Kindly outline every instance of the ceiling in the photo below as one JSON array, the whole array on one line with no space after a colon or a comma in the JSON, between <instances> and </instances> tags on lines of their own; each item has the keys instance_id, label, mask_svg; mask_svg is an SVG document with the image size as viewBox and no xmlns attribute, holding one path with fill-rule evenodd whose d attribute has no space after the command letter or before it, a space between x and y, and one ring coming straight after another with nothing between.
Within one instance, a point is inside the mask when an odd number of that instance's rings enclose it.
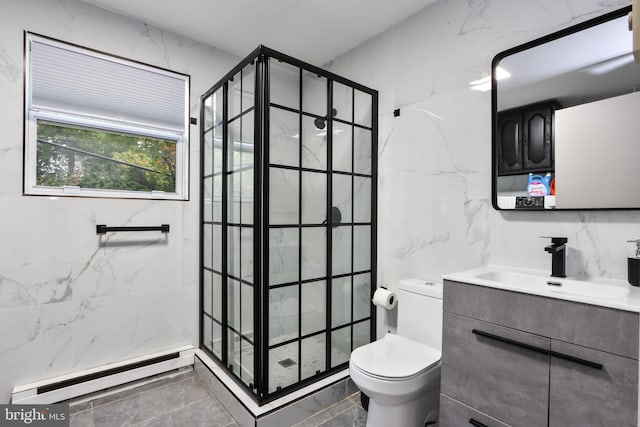
<instances>
[{"instance_id":1,"label":"ceiling","mask_svg":"<svg viewBox=\"0 0 640 427\"><path fill-rule=\"evenodd\" d=\"M82 0L89 3L216 47L241 57L247 56L259 43L316 65L323 65L332 59L344 53L435 1L429 0L259 0Z\"/></svg>"}]
</instances>

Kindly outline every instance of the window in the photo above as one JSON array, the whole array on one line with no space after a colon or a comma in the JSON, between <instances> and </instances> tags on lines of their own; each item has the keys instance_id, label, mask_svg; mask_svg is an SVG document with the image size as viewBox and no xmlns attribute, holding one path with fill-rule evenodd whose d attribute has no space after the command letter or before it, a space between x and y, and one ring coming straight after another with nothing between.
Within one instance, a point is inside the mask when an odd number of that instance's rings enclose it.
<instances>
[{"instance_id":1,"label":"window","mask_svg":"<svg viewBox=\"0 0 640 427\"><path fill-rule=\"evenodd\" d=\"M27 33L25 112L25 194L187 200L188 196L188 178L189 76L145 65Z\"/></svg>"}]
</instances>

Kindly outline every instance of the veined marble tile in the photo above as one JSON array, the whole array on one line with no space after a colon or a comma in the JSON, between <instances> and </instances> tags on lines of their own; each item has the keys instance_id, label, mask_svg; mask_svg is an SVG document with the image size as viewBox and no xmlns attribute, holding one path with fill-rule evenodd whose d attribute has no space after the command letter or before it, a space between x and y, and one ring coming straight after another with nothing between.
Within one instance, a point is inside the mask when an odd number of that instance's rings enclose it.
<instances>
[{"instance_id":1,"label":"veined marble tile","mask_svg":"<svg viewBox=\"0 0 640 427\"><path fill-rule=\"evenodd\" d=\"M337 275L351 273L352 269L351 259L352 251L351 241L352 239L352 226L339 226L332 229L332 274Z\"/></svg>"},{"instance_id":2,"label":"veined marble tile","mask_svg":"<svg viewBox=\"0 0 640 427\"><path fill-rule=\"evenodd\" d=\"M74 366L78 369L82 369L128 359L192 343L191 323L187 321L188 317L176 318L174 311L189 310L193 300L186 291L169 290L162 291L100 297L80 300L74 303L73 341L74 357ZM197 294L197 288L193 287L190 292Z\"/></svg>"},{"instance_id":3,"label":"veined marble tile","mask_svg":"<svg viewBox=\"0 0 640 427\"><path fill-rule=\"evenodd\" d=\"M10 309L0 310L0 328L3 339L0 351L0 386L0 402L9 403L11 392L14 386L42 380L58 375L71 372L73 368L73 342L72 325L77 320L74 316L71 301L37 306L20 306Z\"/></svg>"},{"instance_id":4,"label":"veined marble tile","mask_svg":"<svg viewBox=\"0 0 640 427\"><path fill-rule=\"evenodd\" d=\"M302 224L320 224L327 219L326 207L327 173L309 172L302 172L302 186L301 190L302 198Z\"/></svg>"},{"instance_id":5,"label":"veined marble tile","mask_svg":"<svg viewBox=\"0 0 640 427\"><path fill-rule=\"evenodd\" d=\"M318 278L326 276L326 259L327 231L326 227L303 228L301 232L301 266L302 280Z\"/></svg>"},{"instance_id":6,"label":"veined marble tile","mask_svg":"<svg viewBox=\"0 0 640 427\"><path fill-rule=\"evenodd\" d=\"M354 137L353 141L354 149L354 172L358 173L371 175L372 171L373 134L371 130L356 127L354 130Z\"/></svg>"},{"instance_id":7,"label":"veined marble tile","mask_svg":"<svg viewBox=\"0 0 640 427\"><path fill-rule=\"evenodd\" d=\"M301 380L309 378L325 370L326 362L326 335L322 333L302 340L301 345Z\"/></svg>"},{"instance_id":8,"label":"veined marble tile","mask_svg":"<svg viewBox=\"0 0 640 427\"><path fill-rule=\"evenodd\" d=\"M352 88L337 82L333 82L333 107L336 111L335 117L342 120L351 121L353 118L353 107L352 109L353 92Z\"/></svg>"},{"instance_id":9,"label":"veined marble tile","mask_svg":"<svg viewBox=\"0 0 640 427\"><path fill-rule=\"evenodd\" d=\"M372 216L372 184L373 178L354 176L354 183L353 205L354 213L354 222L364 223L371 222Z\"/></svg>"},{"instance_id":10,"label":"veined marble tile","mask_svg":"<svg viewBox=\"0 0 640 427\"><path fill-rule=\"evenodd\" d=\"M333 137L332 146L332 169L335 171L348 172L352 172L352 151L353 143L352 132L353 126L336 121L334 121L332 132Z\"/></svg>"},{"instance_id":11,"label":"veined marble tile","mask_svg":"<svg viewBox=\"0 0 640 427\"><path fill-rule=\"evenodd\" d=\"M372 298L371 287L371 273L357 274L353 278L353 320L360 320L370 316L371 314L371 306L370 302Z\"/></svg>"},{"instance_id":12,"label":"veined marble tile","mask_svg":"<svg viewBox=\"0 0 640 427\"><path fill-rule=\"evenodd\" d=\"M332 322L331 327L340 326L350 322L351 318L352 295L351 294L351 276L340 278L333 278L331 282L332 286L331 317Z\"/></svg>"},{"instance_id":13,"label":"veined marble tile","mask_svg":"<svg viewBox=\"0 0 640 427\"><path fill-rule=\"evenodd\" d=\"M439 281L442 274L495 263L550 269L551 259L542 249L546 243L537 237L541 235L565 235L569 237L568 268L571 274L626 278L626 258L632 251L623 241L635 237L634 225L640 218L640 214L633 212L559 212L542 215L519 212L495 212L491 206L491 94L469 90L469 82L489 75L492 57L501 51L629 4L629 0L599 1L480 1L468 2L437 2L331 62L332 71L380 90L378 205L378 282L396 290L399 279L412 276ZM395 328L395 315L378 310L379 334ZM392 111L400 108L400 117L393 117Z\"/></svg>"},{"instance_id":14,"label":"veined marble tile","mask_svg":"<svg viewBox=\"0 0 640 427\"><path fill-rule=\"evenodd\" d=\"M346 391L345 380L342 380L337 383L298 401L290 405L258 419L256 423L257 427L279 427L292 425L339 401L343 400L346 396Z\"/></svg>"},{"instance_id":15,"label":"veined marble tile","mask_svg":"<svg viewBox=\"0 0 640 427\"><path fill-rule=\"evenodd\" d=\"M350 223L352 216L352 205L353 201L352 184L352 175L333 174L332 179L333 192L332 199L333 206L338 208L341 213L341 223Z\"/></svg>"},{"instance_id":16,"label":"veined marble tile","mask_svg":"<svg viewBox=\"0 0 640 427\"><path fill-rule=\"evenodd\" d=\"M297 224L299 220L299 172L280 168L271 167L269 170L269 220L270 224Z\"/></svg>"},{"instance_id":17,"label":"veined marble tile","mask_svg":"<svg viewBox=\"0 0 640 427\"><path fill-rule=\"evenodd\" d=\"M323 280L320 281L310 282L301 285L302 298L301 305L302 310L301 317L301 326L302 328L301 335L305 335L316 332L322 331L326 329L326 290L327 282Z\"/></svg>"},{"instance_id":18,"label":"veined marble tile","mask_svg":"<svg viewBox=\"0 0 640 427\"><path fill-rule=\"evenodd\" d=\"M300 133L299 126L299 114L275 107L270 107L269 130L270 128L269 161L272 164L295 166L299 166L299 137ZM274 82L273 76L271 82Z\"/></svg>"},{"instance_id":19,"label":"veined marble tile","mask_svg":"<svg viewBox=\"0 0 640 427\"><path fill-rule=\"evenodd\" d=\"M335 367L341 364L348 362L351 354L351 350L352 346L351 341L351 326L347 326L331 332L331 367Z\"/></svg>"},{"instance_id":20,"label":"veined marble tile","mask_svg":"<svg viewBox=\"0 0 640 427\"><path fill-rule=\"evenodd\" d=\"M353 270L357 271L371 270L371 251L372 227L368 225L366 226L353 226Z\"/></svg>"},{"instance_id":21,"label":"veined marble tile","mask_svg":"<svg viewBox=\"0 0 640 427\"><path fill-rule=\"evenodd\" d=\"M298 281L299 250L298 233L298 229L275 228L269 231L269 284L273 285Z\"/></svg>"},{"instance_id":22,"label":"veined marble tile","mask_svg":"<svg viewBox=\"0 0 640 427\"><path fill-rule=\"evenodd\" d=\"M302 127L302 143L301 147L302 153L302 166L309 168L321 170L326 170L327 162L327 139L326 120L320 124L316 123L316 119L308 116L303 116ZM320 114L321 117L326 117L326 105L324 106L325 112Z\"/></svg>"},{"instance_id":23,"label":"veined marble tile","mask_svg":"<svg viewBox=\"0 0 640 427\"><path fill-rule=\"evenodd\" d=\"M298 309L299 293L298 285L288 286L269 290L269 345L272 345L289 340L298 336L298 321L299 313Z\"/></svg>"}]
</instances>

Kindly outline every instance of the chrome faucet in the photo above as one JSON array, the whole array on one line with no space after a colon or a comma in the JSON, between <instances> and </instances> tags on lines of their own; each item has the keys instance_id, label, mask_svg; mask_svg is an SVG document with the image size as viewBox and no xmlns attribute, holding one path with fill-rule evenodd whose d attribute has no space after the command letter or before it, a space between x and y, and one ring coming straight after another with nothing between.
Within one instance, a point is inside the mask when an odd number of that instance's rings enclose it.
<instances>
[{"instance_id":1,"label":"chrome faucet","mask_svg":"<svg viewBox=\"0 0 640 427\"><path fill-rule=\"evenodd\" d=\"M543 238L551 238L551 245L545 247L544 250L552 255L552 270L551 277L559 277L563 278L566 277L566 243L568 242L568 238L564 237L546 237L540 236Z\"/></svg>"}]
</instances>

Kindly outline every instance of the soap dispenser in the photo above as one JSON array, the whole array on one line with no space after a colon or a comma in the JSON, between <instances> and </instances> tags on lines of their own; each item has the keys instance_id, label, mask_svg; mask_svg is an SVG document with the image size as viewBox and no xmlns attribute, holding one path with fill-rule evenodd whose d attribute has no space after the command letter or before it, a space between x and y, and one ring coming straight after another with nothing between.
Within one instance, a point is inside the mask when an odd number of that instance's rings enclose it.
<instances>
[{"instance_id":1,"label":"soap dispenser","mask_svg":"<svg viewBox=\"0 0 640 427\"><path fill-rule=\"evenodd\" d=\"M636 252L634 257L628 257L628 282L633 286L640 286L640 239L635 240L629 240L626 242L632 243L636 243Z\"/></svg>"}]
</instances>

